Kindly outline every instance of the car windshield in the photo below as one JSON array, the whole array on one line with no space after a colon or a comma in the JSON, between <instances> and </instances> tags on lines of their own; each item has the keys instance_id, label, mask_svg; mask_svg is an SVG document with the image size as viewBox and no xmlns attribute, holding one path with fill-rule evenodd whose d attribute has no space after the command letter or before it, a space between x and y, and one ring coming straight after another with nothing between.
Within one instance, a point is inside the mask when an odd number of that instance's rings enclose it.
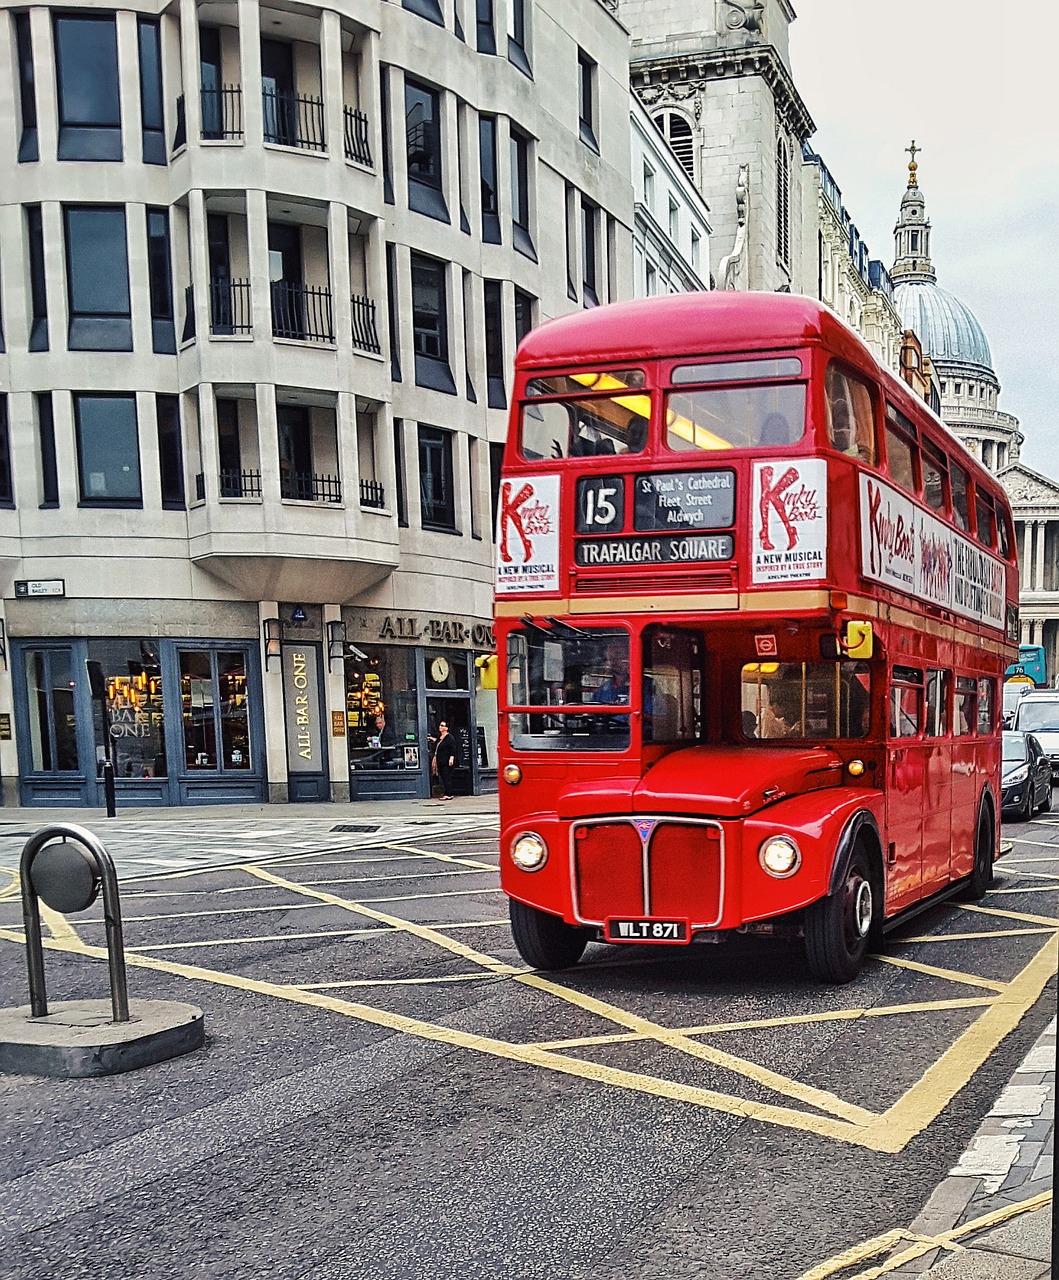
<instances>
[{"instance_id":1,"label":"car windshield","mask_svg":"<svg viewBox=\"0 0 1059 1280\"><path fill-rule=\"evenodd\" d=\"M1016 711L1018 730L1025 732L1049 731L1059 733L1059 699L1050 699L1046 701L1021 701Z\"/></svg>"},{"instance_id":2,"label":"car windshield","mask_svg":"<svg viewBox=\"0 0 1059 1280\"><path fill-rule=\"evenodd\" d=\"M1004 734L1003 741L1003 759L1005 763L1017 763L1024 762L1027 758L1027 747L1025 739L1021 734L1017 735Z\"/></svg>"}]
</instances>

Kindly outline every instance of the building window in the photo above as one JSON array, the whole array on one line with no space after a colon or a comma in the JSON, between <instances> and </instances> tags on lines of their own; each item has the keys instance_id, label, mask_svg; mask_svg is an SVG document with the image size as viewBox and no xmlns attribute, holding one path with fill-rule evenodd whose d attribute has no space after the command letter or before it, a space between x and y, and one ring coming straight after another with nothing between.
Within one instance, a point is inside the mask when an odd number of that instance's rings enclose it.
<instances>
[{"instance_id":1,"label":"building window","mask_svg":"<svg viewBox=\"0 0 1059 1280\"><path fill-rule=\"evenodd\" d=\"M247 772L252 768L247 689L247 651L181 650L178 654L180 669L180 690L183 709L183 740L184 764L189 772L195 770Z\"/></svg>"},{"instance_id":2,"label":"building window","mask_svg":"<svg viewBox=\"0 0 1059 1280\"><path fill-rule=\"evenodd\" d=\"M413 338L415 358L415 384L452 394L457 394L449 363L446 273L445 263L413 252L411 259L413 318Z\"/></svg>"},{"instance_id":3,"label":"building window","mask_svg":"<svg viewBox=\"0 0 1059 1280\"><path fill-rule=\"evenodd\" d=\"M35 86L29 13L19 13L14 16L19 73L19 95L21 123L18 157L20 163L37 161L39 157Z\"/></svg>"},{"instance_id":4,"label":"building window","mask_svg":"<svg viewBox=\"0 0 1059 1280\"><path fill-rule=\"evenodd\" d=\"M577 255L577 234L576 223L579 197L575 188L566 183L564 198L567 287L568 297L573 301L577 302L578 296L576 283L577 273L576 265Z\"/></svg>"},{"instance_id":5,"label":"building window","mask_svg":"<svg viewBox=\"0 0 1059 1280\"><path fill-rule=\"evenodd\" d=\"M399 527L408 527L408 514L406 476L406 469L403 420L394 418L394 447L396 494L396 506L398 523Z\"/></svg>"},{"instance_id":6,"label":"building window","mask_svg":"<svg viewBox=\"0 0 1059 1280\"><path fill-rule=\"evenodd\" d=\"M790 156L785 142L781 139L777 142L776 159L777 193L776 252L778 260L785 266L790 265Z\"/></svg>"},{"instance_id":7,"label":"building window","mask_svg":"<svg viewBox=\"0 0 1059 1280\"><path fill-rule=\"evenodd\" d=\"M499 210L497 131L496 117L491 115L479 115L479 126L482 218L482 239L488 243L502 243Z\"/></svg>"},{"instance_id":8,"label":"building window","mask_svg":"<svg viewBox=\"0 0 1059 1280\"><path fill-rule=\"evenodd\" d=\"M380 104L382 143L382 154L384 202L391 205L395 203L394 195L391 145L392 141L390 99L390 68L385 64L380 64Z\"/></svg>"},{"instance_id":9,"label":"building window","mask_svg":"<svg viewBox=\"0 0 1059 1280\"><path fill-rule=\"evenodd\" d=\"M669 236L674 245L678 244L679 236L679 206L676 200L670 195L668 203L668 220Z\"/></svg>"},{"instance_id":10,"label":"building window","mask_svg":"<svg viewBox=\"0 0 1059 1280\"><path fill-rule=\"evenodd\" d=\"M520 344L533 327L533 322L535 299L531 296L516 287L514 291L514 325L516 345Z\"/></svg>"},{"instance_id":11,"label":"building window","mask_svg":"<svg viewBox=\"0 0 1059 1280\"><path fill-rule=\"evenodd\" d=\"M30 755L29 768L33 773L76 772L79 766L77 748L74 697L75 682L70 648L26 649L24 656L29 725L28 746Z\"/></svg>"},{"instance_id":12,"label":"building window","mask_svg":"<svg viewBox=\"0 0 1059 1280\"><path fill-rule=\"evenodd\" d=\"M185 506L184 472L178 397L170 395L156 395L157 436L162 507L168 510L183 510Z\"/></svg>"},{"instance_id":13,"label":"building window","mask_svg":"<svg viewBox=\"0 0 1059 1280\"><path fill-rule=\"evenodd\" d=\"M10 442L7 398L5 394L0 393L0 506L9 507L14 507L14 495L11 464Z\"/></svg>"},{"instance_id":14,"label":"building window","mask_svg":"<svg viewBox=\"0 0 1059 1280\"><path fill-rule=\"evenodd\" d=\"M691 234L691 263L696 272L700 267L701 253L700 234L692 227Z\"/></svg>"},{"instance_id":15,"label":"building window","mask_svg":"<svg viewBox=\"0 0 1059 1280\"><path fill-rule=\"evenodd\" d=\"M514 246L536 263L537 259L530 231L531 201L530 188L530 139L512 126L510 138L511 183L513 230Z\"/></svg>"},{"instance_id":16,"label":"building window","mask_svg":"<svg viewBox=\"0 0 1059 1280\"><path fill-rule=\"evenodd\" d=\"M171 354L176 352L168 212L164 209L147 209L148 276L152 325L152 340L154 353Z\"/></svg>"},{"instance_id":17,"label":"building window","mask_svg":"<svg viewBox=\"0 0 1059 1280\"><path fill-rule=\"evenodd\" d=\"M657 292L657 273L654 264L648 260L645 263L645 295L649 297L654 296Z\"/></svg>"},{"instance_id":18,"label":"building window","mask_svg":"<svg viewBox=\"0 0 1059 1280\"><path fill-rule=\"evenodd\" d=\"M442 190L442 154L440 120L440 94L436 90L406 78L405 92L407 163L409 186L409 205L412 209L443 221L450 221Z\"/></svg>"},{"instance_id":19,"label":"building window","mask_svg":"<svg viewBox=\"0 0 1059 1280\"><path fill-rule=\"evenodd\" d=\"M665 111L653 117L654 123L668 143L688 177L695 183L694 141L692 127L685 117L677 112Z\"/></svg>"},{"instance_id":20,"label":"building window","mask_svg":"<svg viewBox=\"0 0 1059 1280\"><path fill-rule=\"evenodd\" d=\"M390 351L391 379L399 383L402 379L397 312L399 299L398 294L396 264L396 245L387 242L385 251L388 312L388 335Z\"/></svg>"},{"instance_id":21,"label":"building window","mask_svg":"<svg viewBox=\"0 0 1059 1280\"><path fill-rule=\"evenodd\" d=\"M69 207L64 208L69 316L68 345L70 350L132 351L132 334L125 216L124 207L99 206Z\"/></svg>"},{"instance_id":22,"label":"building window","mask_svg":"<svg viewBox=\"0 0 1059 1280\"><path fill-rule=\"evenodd\" d=\"M25 206L32 316L28 347L29 351L46 351L49 347L47 293L45 277L43 235L41 208L37 205Z\"/></svg>"},{"instance_id":23,"label":"building window","mask_svg":"<svg viewBox=\"0 0 1059 1280\"><path fill-rule=\"evenodd\" d=\"M649 164L645 161L643 167L643 197L644 203L648 210L653 209L654 198L655 176L654 171Z\"/></svg>"},{"instance_id":24,"label":"building window","mask_svg":"<svg viewBox=\"0 0 1059 1280\"><path fill-rule=\"evenodd\" d=\"M579 49L578 54L578 80L579 130L581 140L598 153L599 147L595 131L596 108L595 103L597 88L597 64Z\"/></svg>"},{"instance_id":25,"label":"building window","mask_svg":"<svg viewBox=\"0 0 1059 1280\"><path fill-rule=\"evenodd\" d=\"M476 6L476 46L478 51L487 54L496 54L496 46L494 8L493 0L475 0Z\"/></svg>"},{"instance_id":26,"label":"building window","mask_svg":"<svg viewBox=\"0 0 1059 1280\"><path fill-rule=\"evenodd\" d=\"M485 280L484 287L485 345L488 406L495 408L505 408L507 404L504 381L503 320L502 282L493 280Z\"/></svg>"},{"instance_id":27,"label":"building window","mask_svg":"<svg viewBox=\"0 0 1059 1280\"><path fill-rule=\"evenodd\" d=\"M527 8L526 0L508 0L508 30L507 51L508 59L528 76L532 77L532 70L528 53L526 16Z\"/></svg>"},{"instance_id":28,"label":"building window","mask_svg":"<svg viewBox=\"0 0 1059 1280\"><path fill-rule=\"evenodd\" d=\"M133 395L111 394L74 394L74 404L81 505L138 507L142 505L136 402Z\"/></svg>"},{"instance_id":29,"label":"building window","mask_svg":"<svg viewBox=\"0 0 1059 1280\"><path fill-rule=\"evenodd\" d=\"M159 21L140 17L138 25L139 63L143 159L145 164L166 164L166 152L164 130L163 88Z\"/></svg>"},{"instance_id":30,"label":"building window","mask_svg":"<svg viewBox=\"0 0 1059 1280\"><path fill-rule=\"evenodd\" d=\"M456 532L453 474L453 433L420 424L418 430L421 505L421 520L424 528L437 531Z\"/></svg>"},{"instance_id":31,"label":"building window","mask_svg":"<svg viewBox=\"0 0 1059 1280\"><path fill-rule=\"evenodd\" d=\"M97 760L105 759L107 727L110 731L112 757L116 776L123 779L142 779L168 776L163 689L157 642L153 638L89 640L89 660L98 664L104 680L107 720L104 724L102 701L94 699L92 707L93 733Z\"/></svg>"},{"instance_id":32,"label":"building window","mask_svg":"<svg viewBox=\"0 0 1059 1280\"><path fill-rule=\"evenodd\" d=\"M57 156L59 160L122 160L122 151L118 61L115 19L113 15L77 16L63 14L54 16L54 37L58 103L59 128Z\"/></svg>"},{"instance_id":33,"label":"building window","mask_svg":"<svg viewBox=\"0 0 1059 1280\"><path fill-rule=\"evenodd\" d=\"M504 451L504 444L492 442L489 445L490 489L493 518L492 529L493 542L496 540L496 529Z\"/></svg>"},{"instance_id":34,"label":"building window","mask_svg":"<svg viewBox=\"0 0 1059 1280\"><path fill-rule=\"evenodd\" d=\"M581 200L582 296L586 307L600 305L597 289L598 281L598 226L599 210L582 195Z\"/></svg>"},{"instance_id":35,"label":"building window","mask_svg":"<svg viewBox=\"0 0 1059 1280\"><path fill-rule=\"evenodd\" d=\"M416 652L413 646L358 646L355 653L345 659L346 734L350 770L359 771L420 770L416 683Z\"/></svg>"},{"instance_id":36,"label":"building window","mask_svg":"<svg viewBox=\"0 0 1059 1280\"><path fill-rule=\"evenodd\" d=\"M440 26L444 26L444 18L438 0L401 0L403 8L424 18Z\"/></svg>"},{"instance_id":37,"label":"building window","mask_svg":"<svg viewBox=\"0 0 1059 1280\"><path fill-rule=\"evenodd\" d=\"M59 506L59 495L52 398L51 392L35 394L37 415L38 441L41 475L41 508L53 508Z\"/></svg>"}]
</instances>

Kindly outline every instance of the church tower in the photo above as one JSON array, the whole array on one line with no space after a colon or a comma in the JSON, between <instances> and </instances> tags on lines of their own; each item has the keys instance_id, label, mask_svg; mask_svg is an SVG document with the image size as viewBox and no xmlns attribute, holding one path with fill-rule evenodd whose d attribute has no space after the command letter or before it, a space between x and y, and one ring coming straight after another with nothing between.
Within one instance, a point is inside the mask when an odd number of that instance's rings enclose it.
<instances>
[{"instance_id":1,"label":"church tower","mask_svg":"<svg viewBox=\"0 0 1059 1280\"><path fill-rule=\"evenodd\" d=\"M919 151L914 140L908 149L912 157L909 163L907 188L901 202L898 221L895 227L895 261L890 273L895 285L904 282L936 282L936 274L930 259L930 241L931 227L925 212L925 197L918 185L916 155Z\"/></svg>"},{"instance_id":2,"label":"church tower","mask_svg":"<svg viewBox=\"0 0 1059 1280\"><path fill-rule=\"evenodd\" d=\"M796 14L789 0L674 0L662 6L655 0L622 0L621 17L631 33L631 85L706 201L711 213L711 274L717 288L815 292L815 263L805 263L802 250L802 146L815 127L791 77L787 31Z\"/></svg>"}]
</instances>

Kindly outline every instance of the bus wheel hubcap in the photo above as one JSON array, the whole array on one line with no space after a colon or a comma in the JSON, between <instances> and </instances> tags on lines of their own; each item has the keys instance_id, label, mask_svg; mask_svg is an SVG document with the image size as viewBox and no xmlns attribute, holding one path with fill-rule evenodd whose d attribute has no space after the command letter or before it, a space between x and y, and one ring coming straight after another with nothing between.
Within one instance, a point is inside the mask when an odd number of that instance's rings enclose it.
<instances>
[{"instance_id":1,"label":"bus wheel hubcap","mask_svg":"<svg viewBox=\"0 0 1059 1280\"><path fill-rule=\"evenodd\" d=\"M861 938L866 937L870 929L873 911L871 886L866 880L860 880L854 888L853 901L853 921L856 937Z\"/></svg>"}]
</instances>

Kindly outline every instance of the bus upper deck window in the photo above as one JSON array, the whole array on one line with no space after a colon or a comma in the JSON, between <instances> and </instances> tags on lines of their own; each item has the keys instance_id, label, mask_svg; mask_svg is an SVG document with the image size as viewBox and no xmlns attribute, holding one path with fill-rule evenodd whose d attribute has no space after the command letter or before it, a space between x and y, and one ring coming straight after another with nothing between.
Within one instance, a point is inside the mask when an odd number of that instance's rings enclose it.
<instances>
[{"instance_id":1,"label":"bus upper deck window","mask_svg":"<svg viewBox=\"0 0 1059 1280\"><path fill-rule=\"evenodd\" d=\"M866 384L841 370L837 365L831 364L826 372L825 385L829 439L836 449L849 456L874 466L877 458L874 417L871 394Z\"/></svg>"},{"instance_id":2,"label":"bus upper deck window","mask_svg":"<svg viewBox=\"0 0 1059 1280\"><path fill-rule=\"evenodd\" d=\"M645 448L651 407L650 393L641 390L645 380L641 369L613 372L587 372L532 379L527 385L521 415L520 451L525 460L557 459L570 457L611 456L640 452ZM585 391L604 391L610 394L588 397Z\"/></svg>"},{"instance_id":3,"label":"bus upper deck window","mask_svg":"<svg viewBox=\"0 0 1059 1280\"><path fill-rule=\"evenodd\" d=\"M993 499L976 487L975 493L976 527L978 541L983 545L991 548L996 546L996 516Z\"/></svg>"},{"instance_id":4,"label":"bus upper deck window","mask_svg":"<svg viewBox=\"0 0 1059 1280\"><path fill-rule=\"evenodd\" d=\"M970 530L970 513L969 480L967 472L957 464L953 463L950 472L953 518L956 525L965 532Z\"/></svg>"},{"instance_id":5,"label":"bus upper deck window","mask_svg":"<svg viewBox=\"0 0 1059 1280\"><path fill-rule=\"evenodd\" d=\"M891 478L908 493L914 494L917 490L915 461L918 454L918 446L915 442L915 427L898 411L887 403L886 420L886 443L888 470Z\"/></svg>"},{"instance_id":6,"label":"bus upper deck window","mask_svg":"<svg viewBox=\"0 0 1059 1280\"><path fill-rule=\"evenodd\" d=\"M928 505L935 511L942 512L947 508L948 461L944 453L935 445L924 437L921 441L921 456L923 483L923 495Z\"/></svg>"},{"instance_id":7,"label":"bus upper deck window","mask_svg":"<svg viewBox=\"0 0 1059 1280\"><path fill-rule=\"evenodd\" d=\"M666 446L677 452L728 450L735 448L791 447L801 441L805 427L806 390L804 384L767 384L741 387L713 387L668 393L666 409Z\"/></svg>"}]
</instances>

